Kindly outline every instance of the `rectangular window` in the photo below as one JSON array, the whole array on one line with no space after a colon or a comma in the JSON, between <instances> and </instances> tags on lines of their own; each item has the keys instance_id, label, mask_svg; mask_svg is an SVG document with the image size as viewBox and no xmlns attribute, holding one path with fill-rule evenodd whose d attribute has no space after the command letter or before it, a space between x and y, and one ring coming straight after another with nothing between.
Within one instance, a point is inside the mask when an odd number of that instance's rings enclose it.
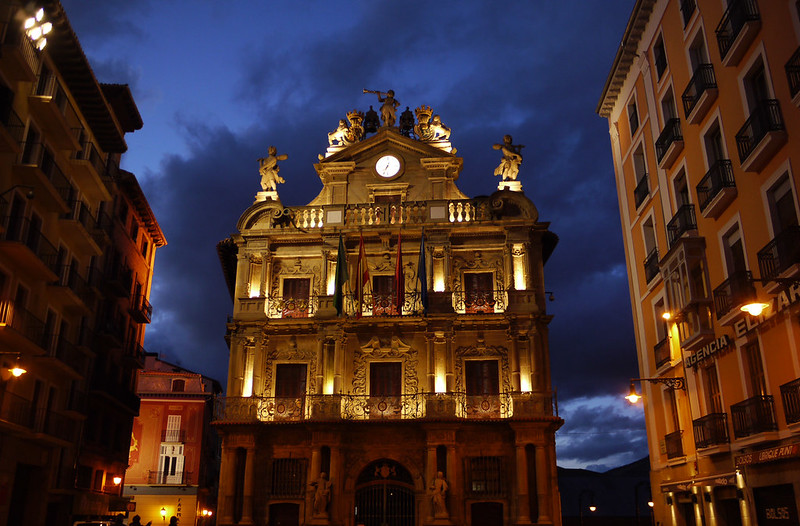
<instances>
[{"instance_id":1,"label":"rectangular window","mask_svg":"<svg viewBox=\"0 0 800 526\"><path fill-rule=\"evenodd\" d=\"M466 392L467 396L474 395L482 396L499 394L499 385L498 360L469 360L464 363Z\"/></svg>"},{"instance_id":2,"label":"rectangular window","mask_svg":"<svg viewBox=\"0 0 800 526\"><path fill-rule=\"evenodd\" d=\"M665 48L663 39L660 35L653 49L653 56L655 63L657 75L657 79L661 79L667 67L667 60Z\"/></svg>"},{"instance_id":3,"label":"rectangular window","mask_svg":"<svg viewBox=\"0 0 800 526\"><path fill-rule=\"evenodd\" d=\"M370 396L375 397L394 396L398 396L402 395L402 362L373 362L369 364L370 382Z\"/></svg>"},{"instance_id":4,"label":"rectangular window","mask_svg":"<svg viewBox=\"0 0 800 526\"><path fill-rule=\"evenodd\" d=\"M307 459L287 458L277 458L272 461L270 494L274 497L305 497L306 486Z\"/></svg>"},{"instance_id":5,"label":"rectangular window","mask_svg":"<svg viewBox=\"0 0 800 526\"><path fill-rule=\"evenodd\" d=\"M719 387L718 377L716 364L713 360L704 370L704 379L707 403L708 405L708 413L722 413L722 406L721 395Z\"/></svg>"},{"instance_id":6,"label":"rectangular window","mask_svg":"<svg viewBox=\"0 0 800 526\"><path fill-rule=\"evenodd\" d=\"M746 375L749 385L751 397L766 395L766 383L761 354L758 342L754 342L744 346L744 354L746 371Z\"/></svg>"},{"instance_id":7,"label":"rectangular window","mask_svg":"<svg viewBox=\"0 0 800 526\"><path fill-rule=\"evenodd\" d=\"M666 127L667 123L672 119L677 118L677 112L674 97L670 86L665 95L661 101L662 114L665 126Z\"/></svg>"},{"instance_id":8,"label":"rectangular window","mask_svg":"<svg viewBox=\"0 0 800 526\"><path fill-rule=\"evenodd\" d=\"M167 420L167 424L164 441L167 442L180 442L181 415L168 415Z\"/></svg>"},{"instance_id":9,"label":"rectangular window","mask_svg":"<svg viewBox=\"0 0 800 526\"><path fill-rule=\"evenodd\" d=\"M469 272L464 274L465 309L467 313L494 312L494 307L495 303L493 295L493 272Z\"/></svg>"},{"instance_id":10,"label":"rectangular window","mask_svg":"<svg viewBox=\"0 0 800 526\"><path fill-rule=\"evenodd\" d=\"M671 431L673 432L681 430L680 425L679 415L675 390L670 388L668 388L663 391L665 396L668 413L669 423L671 426Z\"/></svg>"},{"instance_id":11,"label":"rectangular window","mask_svg":"<svg viewBox=\"0 0 800 526\"><path fill-rule=\"evenodd\" d=\"M310 287L310 278L285 278L283 281L283 302L282 317L287 318L293 318L308 317L309 309Z\"/></svg>"},{"instance_id":12,"label":"rectangular window","mask_svg":"<svg viewBox=\"0 0 800 526\"><path fill-rule=\"evenodd\" d=\"M767 100L771 98L763 61L760 58L752 67L744 79L744 88L750 115Z\"/></svg>"},{"instance_id":13,"label":"rectangular window","mask_svg":"<svg viewBox=\"0 0 800 526\"><path fill-rule=\"evenodd\" d=\"M685 171L681 170L680 174L675 178L673 183L675 195L676 207L679 208L685 205L691 204L689 188L687 182Z\"/></svg>"},{"instance_id":14,"label":"rectangular window","mask_svg":"<svg viewBox=\"0 0 800 526\"><path fill-rule=\"evenodd\" d=\"M502 496L505 494L504 482L506 478L503 473L503 458L494 456L492 457L477 457L469 458L467 466L469 472L468 476L469 484L469 492L473 494L485 497Z\"/></svg>"},{"instance_id":15,"label":"rectangular window","mask_svg":"<svg viewBox=\"0 0 800 526\"><path fill-rule=\"evenodd\" d=\"M790 227L798 226L798 217L793 194L789 178L787 173L782 176L776 184L772 186L768 192L767 198L770 209L770 216L773 228L773 232L776 237Z\"/></svg>"},{"instance_id":16,"label":"rectangular window","mask_svg":"<svg viewBox=\"0 0 800 526\"><path fill-rule=\"evenodd\" d=\"M630 132L632 136L635 133L639 126L639 119L637 106L635 99L628 104L627 108L630 127Z\"/></svg>"},{"instance_id":17,"label":"rectangular window","mask_svg":"<svg viewBox=\"0 0 800 526\"><path fill-rule=\"evenodd\" d=\"M738 272L744 272L747 270L746 257L744 252L741 231L737 222L723 237L723 245L728 275L730 276Z\"/></svg>"},{"instance_id":18,"label":"rectangular window","mask_svg":"<svg viewBox=\"0 0 800 526\"><path fill-rule=\"evenodd\" d=\"M160 449L160 454L159 463L160 469L158 473L158 478L154 483L163 484L183 484L184 452L184 444L172 444L162 443Z\"/></svg>"},{"instance_id":19,"label":"rectangular window","mask_svg":"<svg viewBox=\"0 0 800 526\"><path fill-rule=\"evenodd\" d=\"M299 364L276 364L275 396L283 398L300 398L306 394L306 376L307 367L305 363Z\"/></svg>"},{"instance_id":20,"label":"rectangular window","mask_svg":"<svg viewBox=\"0 0 800 526\"><path fill-rule=\"evenodd\" d=\"M704 143L709 170L718 162L727 158L724 147L721 131L717 121L712 128L704 135Z\"/></svg>"}]
</instances>

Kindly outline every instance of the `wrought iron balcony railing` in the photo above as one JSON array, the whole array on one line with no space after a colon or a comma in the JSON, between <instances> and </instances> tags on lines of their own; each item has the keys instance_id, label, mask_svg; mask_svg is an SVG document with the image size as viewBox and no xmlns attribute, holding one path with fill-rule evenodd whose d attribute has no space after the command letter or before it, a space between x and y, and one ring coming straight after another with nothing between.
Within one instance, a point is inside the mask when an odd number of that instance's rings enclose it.
<instances>
[{"instance_id":1,"label":"wrought iron balcony railing","mask_svg":"<svg viewBox=\"0 0 800 526\"><path fill-rule=\"evenodd\" d=\"M800 422L800 378L799 378L780 386L782 400L784 409L784 413L787 425Z\"/></svg>"},{"instance_id":2,"label":"wrought iron balcony railing","mask_svg":"<svg viewBox=\"0 0 800 526\"><path fill-rule=\"evenodd\" d=\"M712 413L693 421L694 440L697 448L701 449L723 444L729 443L729 438L727 424L727 417L726 413Z\"/></svg>"},{"instance_id":3,"label":"wrought iron balcony railing","mask_svg":"<svg viewBox=\"0 0 800 526\"><path fill-rule=\"evenodd\" d=\"M526 393L506 392L495 395L470 395L464 392L430 393L419 393L392 396L380 396L341 394L331 395L305 395L294 397L215 397L214 419L215 423L236 423L326 421L456 419L501 419L552 416L554 412L554 398L552 393Z\"/></svg>"},{"instance_id":4,"label":"wrought iron balcony railing","mask_svg":"<svg viewBox=\"0 0 800 526\"><path fill-rule=\"evenodd\" d=\"M654 355L657 369L671 361L671 355L669 343L669 338L666 336L654 346Z\"/></svg>"},{"instance_id":5,"label":"wrought iron balcony railing","mask_svg":"<svg viewBox=\"0 0 800 526\"><path fill-rule=\"evenodd\" d=\"M786 130L780 108L779 101L774 99L769 99L761 102L761 104L755 108L750 116L745 122L736 135L737 148L740 160L740 162L744 162L769 132Z\"/></svg>"},{"instance_id":6,"label":"wrought iron balcony railing","mask_svg":"<svg viewBox=\"0 0 800 526\"><path fill-rule=\"evenodd\" d=\"M768 395L759 395L740 402L731 406L731 415L733 424L734 436L738 439L764 432L777 431L777 424L775 416L773 396Z\"/></svg>"},{"instance_id":7,"label":"wrought iron balcony railing","mask_svg":"<svg viewBox=\"0 0 800 526\"><path fill-rule=\"evenodd\" d=\"M644 261L644 266L646 282L649 283L659 274L659 256L657 247L653 247L653 249L649 252Z\"/></svg>"},{"instance_id":8,"label":"wrought iron balcony railing","mask_svg":"<svg viewBox=\"0 0 800 526\"><path fill-rule=\"evenodd\" d=\"M10 327L21 334L31 342L42 349L46 349L48 342L44 322L23 307L16 304L9 300L0 301L0 324Z\"/></svg>"},{"instance_id":9,"label":"wrought iron balcony railing","mask_svg":"<svg viewBox=\"0 0 800 526\"><path fill-rule=\"evenodd\" d=\"M718 194L725 188L736 188L731 161L727 159L721 159L714 163L698 184L696 188L701 213L705 210Z\"/></svg>"},{"instance_id":10,"label":"wrought iron balcony railing","mask_svg":"<svg viewBox=\"0 0 800 526\"><path fill-rule=\"evenodd\" d=\"M680 207L668 224L667 229L670 247L685 233L697 229L695 213L693 204L687 204Z\"/></svg>"},{"instance_id":11,"label":"wrought iron balcony railing","mask_svg":"<svg viewBox=\"0 0 800 526\"><path fill-rule=\"evenodd\" d=\"M81 145L81 149L74 152L73 157L74 159L79 160L88 161L96 173L101 177L106 177L106 164L95 145L90 140L84 140Z\"/></svg>"},{"instance_id":12,"label":"wrought iron balcony railing","mask_svg":"<svg viewBox=\"0 0 800 526\"><path fill-rule=\"evenodd\" d=\"M271 318L306 318L314 315L318 308L318 301L316 297L298 297L270 296L267 306L267 316Z\"/></svg>"},{"instance_id":13,"label":"wrought iron balcony railing","mask_svg":"<svg viewBox=\"0 0 800 526\"><path fill-rule=\"evenodd\" d=\"M672 118L667 121L664 128L658 138L655 144L657 159L660 164L672 144L683 139L679 118Z\"/></svg>"},{"instance_id":14,"label":"wrought iron balcony railing","mask_svg":"<svg viewBox=\"0 0 800 526\"><path fill-rule=\"evenodd\" d=\"M152 316L152 306L146 297L142 294L137 294L133 300L131 308L131 312L136 320L142 323L150 323Z\"/></svg>"},{"instance_id":15,"label":"wrought iron balcony railing","mask_svg":"<svg viewBox=\"0 0 800 526\"><path fill-rule=\"evenodd\" d=\"M12 109L12 101L10 97L0 103L0 122L14 141L17 146L22 145L24 138L24 132L25 126L23 122L16 112Z\"/></svg>"},{"instance_id":16,"label":"wrought iron balcony railing","mask_svg":"<svg viewBox=\"0 0 800 526\"><path fill-rule=\"evenodd\" d=\"M696 9L696 0L682 0L680 5L680 9L682 16L683 23L684 27L688 24L692 16Z\"/></svg>"},{"instance_id":17,"label":"wrought iron balcony railing","mask_svg":"<svg viewBox=\"0 0 800 526\"><path fill-rule=\"evenodd\" d=\"M702 95L709 89L717 88L717 84L712 64L700 64L695 71L686 88L682 95L685 117L689 117Z\"/></svg>"},{"instance_id":18,"label":"wrought iron balcony railing","mask_svg":"<svg viewBox=\"0 0 800 526\"><path fill-rule=\"evenodd\" d=\"M755 0L733 0L729 5L715 31L720 52L721 60L725 58L745 24L748 22L760 20L760 14Z\"/></svg>"},{"instance_id":19,"label":"wrought iron balcony railing","mask_svg":"<svg viewBox=\"0 0 800 526\"><path fill-rule=\"evenodd\" d=\"M64 203L68 203L73 198L75 191L70 182L61 169L56 163L52 153L42 142L35 142L25 141L23 144L23 150L21 158L21 164L37 166L45 177L52 185Z\"/></svg>"},{"instance_id":20,"label":"wrought iron balcony railing","mask_svg":"<svg viewBox=\"0 0 800 526\"><path fill-rule=\"evenodd\" d=\"M675 459L684 456L682 444L682 431L680 430L667 434L664 438L666 451L668 459Z\"/></svg>"},{"instance_id":21,"label":"wrought iron balcony railing","mask_svg":"<svg viewBox=\"0 0 800 526\"><path fill-rule=\"evenodd\" d=\"M77 200L73 200L68 203L70 211L61 216L65 219L74 220L81 224L90 235L94 235L99 228L97 224L97 221L83 201Z\"/></svg>"},{"instance_id":22,"label":"wrought iron balcony railing","mask_svg":"<svg viewBox=\"0 0 800 526\"><path fill-rule=\"evenodd\" d=\"M788 269L794 265L800 264L800 226L793 226L786 229L778 235L763 248L758 253L758 261L761 278L768 281L773 280L777 278Z\"/></svg>"},{"instance_id":23,"label":"wrought iron balcony railing","mask_svg":"<svg viewBox=\"0 0 800 526\"><path fill-rule=\"evenodd\" d=\"M86 307L91 309L93 306L93 296L89 289L88 282L79 274L74 265L68 264L64 265L59 265L56 272L58 279L55 285L67 288L72 291L75 295Z\"/></svg>"},{"instance_id":24,"label":"wrought iron balcony railing","mask_svg":"<svg viewBox=\"0 0 800 526\"><path fill-rule=\"evenodd\" d=\"M785 66L786 73L790 91L790 94L793 98L800 90L800 46L793 54Z\"/></svg>"},{"instance_id":25,"label":"wrought iron balcony railing","mask_svg":"<svg viewBox=\"0 0 800 526\"><path fill-rule=\"evenodd\" d=\"M57 272L58 251L54 245L44 236L37 226L32 223L30 219L22 216L8 216L3 219L3 228L0 232L0 239L7 241L18 242L23 244L53 273Z\"/></svg>"},{"instance_id":26,"label":"wrought iron balcony railing","mask_svg":"<svg viewBox=\"0 0 800 526\"><path fill-rule=\"evenodd\" d=\"M45 339L48 343L47 351L49 356L56 359L71 368L83 377L88 372L89 358L75 344L64 337L54 334L45 334Z\"/></svg>"},{"instance_id":27,"label":"wrought iron balcony railing","mask_svg":"<svg viewBox=\"0 0 800 526\"><path fill-rule=\"evenodd\" d=\"M187 485L191 479L192 472L186 471L179 471L148 471L147 482L148 484L171 485Z\"/></svg>"},{"instance_id":28,"label":"wrought iron balcony railing","mask_svg":"<svg viewBox=\"0 0 800 526\"><path fill-rule=\"evenodd\" d=\"M718 320L723 318L733 309L751 300L755 299L756 293L753 283L752 271L739 271L733 273L717 287L713 291L716 316Z\"/></svg>"},{"instance_id":29,"label":"wrought iron balcony railing","mask_svg":"<svg viewBox=\"0 0 800 526\"><path fill-rule=\"evenodd\" d=\"M634 190L634 194L635 206L637 209L645 200L648 197L649 193L648 174L644 173L640 178Z\"/></svg>"}]
</instances>

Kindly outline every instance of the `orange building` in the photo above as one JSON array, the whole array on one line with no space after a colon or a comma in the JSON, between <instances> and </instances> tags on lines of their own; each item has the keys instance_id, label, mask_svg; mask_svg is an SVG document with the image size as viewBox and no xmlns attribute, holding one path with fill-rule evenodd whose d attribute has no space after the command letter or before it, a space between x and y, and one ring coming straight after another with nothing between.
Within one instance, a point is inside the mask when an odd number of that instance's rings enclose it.
<instances>
[{"instance_id":1,"label":"orange building","mask_svg":"<svg viewBox=\"0 0 800 526\"><path fill-rule=\"evenodd\" d=\"M142 341L152 309L148 301L156 248L165 245L165 239L134 175L119 169L121 157L127 149L126 134L140 129L143 124L129 87L98 82L61 4L56 0L33 2L8 1L0 3L0 366L0 526L11 524L66 526L80 520L107 520L127 508L121 485L127 461L131 425L140 405L134 391L135 371L143 365ZM28 371L17 379L8 375L8 366L18 363Z\"/></svg>"},{"instance_id":2,"label":"orange building","mask_svg":"<svg viewBox=\"0 0 800 526\"><path fill-rule=\"evenodd\" d=\"M664 494L655 500L656 520L663 524L798 524L800 489L800 243L798 192L800 161L800 6L795 0L637 0L596 111L609 122L630 288L651 459L653 491ZM764 312L741 310L742 306L759 304Z\"/></svg>"},{"instance_id":3,"label":"orange building","mask_svg":"<svg viewBox=\"0 0 800 526\"><path fill-rule=\"evenodd\" d=\"M157 524L165 518L176 516L182 525L194 525L204 509L213 512L216 508L216 488L219 475L219 451L217 433L210 426L213 396L221 393L221 386L217 381L161 360L154 353L147 353L145 360L145 368L138 372L137 392L141 400L140 411L133 424L128 467L125 478L124 495L131 498L136 504L135 514L140 515L143 523L153 520Z\"/></svg>"}]
</instances>

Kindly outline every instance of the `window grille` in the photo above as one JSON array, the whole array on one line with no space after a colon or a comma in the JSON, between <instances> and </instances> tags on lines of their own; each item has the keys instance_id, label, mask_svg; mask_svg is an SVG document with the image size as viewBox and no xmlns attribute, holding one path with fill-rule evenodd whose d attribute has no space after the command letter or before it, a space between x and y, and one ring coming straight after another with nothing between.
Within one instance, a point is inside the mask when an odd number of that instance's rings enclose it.
<instances>
[{"instance_id":1,"label":"window grille","mask_svg":"<svg viewBox=\"0 0 800 526\"><path fill-rule=\"evenodd\" d=\"M306 473L307 459L279 458L273 460L271 478L271 496L290 497L303 497L305 493L306 483Z\"/></svg>"},{"instance_id":2,"label":"window grille","mask_svg":"<svg viewBox=\"0 0 800 526\"><path fill-rule=\"evenodd\" d=\"M496 457L484 456L482 457L474 457L468 459L469 486L468 490L473 496L490 497L500 497L505 495L506 490L504 482L507 477L504 476L503 457Z\"/></svg>"}]
</instances>

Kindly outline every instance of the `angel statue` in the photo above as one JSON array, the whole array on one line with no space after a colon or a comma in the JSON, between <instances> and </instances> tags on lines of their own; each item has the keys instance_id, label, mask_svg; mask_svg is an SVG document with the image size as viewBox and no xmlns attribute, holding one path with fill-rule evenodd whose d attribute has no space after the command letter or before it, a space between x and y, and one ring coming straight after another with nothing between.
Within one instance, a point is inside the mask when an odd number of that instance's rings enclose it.
<instances>
[{"instance_id":1,"label":"angel statue","mask_svg":"<svg viewBox=\"0 0 800 526\"><path fill-rule=\"evenodd\" d=\"M512 139L511 135L505 135L502 144L494 144L493 149L502 151L503 156L499 165L494 171L494 175L501 175L503 181L515 181L519 172L519 167L523 159L521 155L521 149L525 146L512 144Z\"/></svg>"},{"instance_id":2,"label":"angel statue","mask_svg":"<svg viewBox=\"0 0 800 526\"><path fill-rule=\"evenodd\" d=\"M278 183L285 183L285 179L278 175L279 171L278 161L282 161L288 159L288 155L284 154L278 155L276 147L269 145L267 158L258 158L259 166L259 172L261 176L261 186L263 191L276 191Z\"/></svg>"}]
</instances>

